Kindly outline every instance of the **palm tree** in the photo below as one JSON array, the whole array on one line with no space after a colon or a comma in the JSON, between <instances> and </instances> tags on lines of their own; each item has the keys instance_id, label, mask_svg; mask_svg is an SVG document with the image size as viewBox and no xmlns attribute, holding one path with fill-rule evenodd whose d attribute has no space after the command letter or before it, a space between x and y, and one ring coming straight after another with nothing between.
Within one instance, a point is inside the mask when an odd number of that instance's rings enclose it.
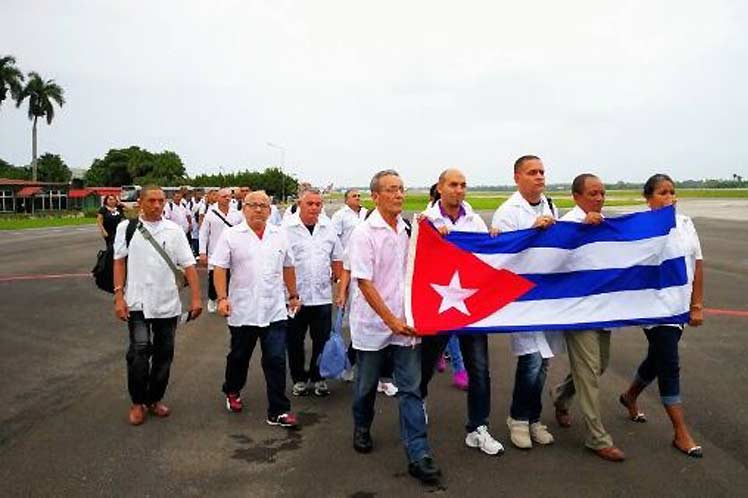
<instances>
[{"instance_id":1,"label":"palm tree","mask_svg":"<svg viewBox=\"0 0 748 498\"><path fill-rule=\"evenodd\" d=\"M22 83L25 78L21 71L15 66L16 60L13 56L4 56L0 58L0 106L7 97L9 91L12 98L15 99L19 95L23 88Z\"/></svg>"},{"instance_id":2,"label":"palm tree","mask_svg":"<svg viewBox=\"0 0 748 498\"><path fill-rule=\"evenodd\" d=\"M29 102L28 117L33 121L32 134L32 180L37 181L37 122L40 117L46 117L46 121L50 126L55 114L53 102L55 102L61 107L65 102L63 89L53 80L44 81L38 73L31 71L28 75L28 81L19 94L16 99L16 106L20 107L24 100L28 98Z\"/></svg>"}]
</instances>

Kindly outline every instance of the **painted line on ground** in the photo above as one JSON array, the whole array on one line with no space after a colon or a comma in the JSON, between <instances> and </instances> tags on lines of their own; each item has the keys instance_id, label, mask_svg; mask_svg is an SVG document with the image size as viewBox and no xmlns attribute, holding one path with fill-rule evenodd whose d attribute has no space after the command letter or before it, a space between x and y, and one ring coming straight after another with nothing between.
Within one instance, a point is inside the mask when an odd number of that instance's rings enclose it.
<instances>
[{"instance_id":1,"label":"painted line on ground","mask_svg":"<svg viewBox=\"0 0 748 498\"><path fill-rule=\"evenodd\" d=\"M748 318L748 311L736 310L731 310L712 308L705 308L704 312L709 315L721 315L737 317L744 317Z\"/></svg>"}]
</instances>

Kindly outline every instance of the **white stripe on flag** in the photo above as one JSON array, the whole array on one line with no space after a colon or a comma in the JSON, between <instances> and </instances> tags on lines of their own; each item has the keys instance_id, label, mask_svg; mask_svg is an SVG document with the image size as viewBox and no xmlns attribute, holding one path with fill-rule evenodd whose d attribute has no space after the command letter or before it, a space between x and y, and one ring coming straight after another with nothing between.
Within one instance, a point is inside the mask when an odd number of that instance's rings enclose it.
<instances>
[{"instance_id":1,"label":"white stripe on flag","mask_svg":"<svg viewBox=\"0 0 748 498\"><path fill-rule=\"evenodd\" d=\"M512 302L486 318L470 325L469 329L475 327L501 327L509 325L521 327L550 324L578 324L634 319L668 317L688 312L688 307L691 291L691 283L686 285L659 290L653 289L626 291L581 297L519 302Z\"/></svg>"},{"instance_id":2,"label":"white stripe on flag","mask_svg":"<svg viewBox=\"0 0 748 498\"><path fill-rule=\"evenodd\" d=\"M519 274L538 274L563 273L576 271L619 268L626 268L638 265L659 265L664 261L683 256L684 252L680 238L673 230L668 236L658 237L631 242L594 242L572 250L556 248L530 248L518 253L502 254L489 254L473 253L479 258L495 268L503 268Z\"/></svg>"}]
</instances>

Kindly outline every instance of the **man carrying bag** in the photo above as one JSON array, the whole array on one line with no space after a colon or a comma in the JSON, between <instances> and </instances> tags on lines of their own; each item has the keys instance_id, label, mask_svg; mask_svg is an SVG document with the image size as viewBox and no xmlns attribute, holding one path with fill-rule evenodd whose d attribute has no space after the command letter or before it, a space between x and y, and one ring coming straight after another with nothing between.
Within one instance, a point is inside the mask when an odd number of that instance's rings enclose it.
<instances>
[{"instance_id":1,"label":"man carrying bag","mask_svg":"<svg viewBox=\"0 0 748 498\"><path fill-rule=\"evenodd\" d=\"M202 311L199 286L194 257L180 227L168 220L162 219L165 197L164 192L157 186L146 186L141 191L141 214L136 232L128 245L126 240L127 222L118 225L114 246L114 305L116 317L128 322L130 342L127 354L128 388L132 402L128 421L133 425L141 425L145 419L146 410L159 417L167 417L171 410L161 401L167 388L174 349L174 336L182 305L179 294L185 278L191 289L191 302L188 318L195 319Z\"/></svg>"}]
</instances>

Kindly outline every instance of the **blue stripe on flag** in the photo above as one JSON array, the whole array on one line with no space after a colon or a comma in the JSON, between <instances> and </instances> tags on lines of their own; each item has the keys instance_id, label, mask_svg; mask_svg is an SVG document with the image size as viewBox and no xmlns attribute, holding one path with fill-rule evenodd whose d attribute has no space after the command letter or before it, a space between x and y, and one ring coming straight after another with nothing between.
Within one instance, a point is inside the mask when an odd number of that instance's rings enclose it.
<instances>
[{"instance_id":1,"label":"blue stripe on flag","mask_svg":"<svg viewBox=\"0 0 748 498\"><path fill-rule=\"evenodd\" d=\"M664 317L654 318L644 318L583 323L559 324L540 324L521 326L509 326L471 327L457 330L445 331L439 333L475 334L492 333L498 332L503 333L547 331L584 330L612 329L630 326L653 326L665 324L686 324L689 320L689 313L687 312L682 314Z\"/></svg>"},{"instance_id":2,"label":"blue stripe on flag","mask_svg":"<svg viewBox=\"0 0 748 498\"><path fill-rule=\"evenodd\" d=\"M649 289L660 289L684 285L688 282L685 260L684 256L665 261L660 265L643 265L620 269L608 269L588 270L562 273L542 274L523 274L522 276L533 282L537 285L517 300L528 301L578 297L615 292Z\"/></svg>"},{"instance_id":3,"label":"blue stripe on flag","mask_svg":"<svg viewBox=\"0 0 748 498\"><path fill-rule=\"evenodd\" d=\"M498 237L491 238L483 234L453 231L446 236L447 240L464 250L474 253L487 254L506 254L517 253L530 248L549 248L574 249L595 242L629 242L667 235L675 225L675 209L671 206L664 208L606 219L601 225L593 225L571 222L558 222L547 230L530 229L501 233Z\"/></svg>"}]
</instances>

